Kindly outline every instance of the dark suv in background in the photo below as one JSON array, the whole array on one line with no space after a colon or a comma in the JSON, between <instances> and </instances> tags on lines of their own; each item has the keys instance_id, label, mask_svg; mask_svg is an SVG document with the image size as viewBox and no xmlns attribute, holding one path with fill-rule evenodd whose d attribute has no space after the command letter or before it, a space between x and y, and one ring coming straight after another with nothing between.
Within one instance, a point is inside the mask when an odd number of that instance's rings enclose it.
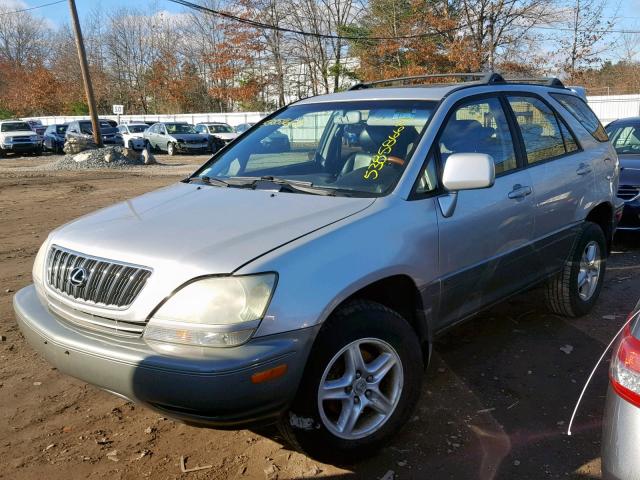
<instances>
[{"instance_id":1,"label":"dark suv in background","mask_svg":"<svg viewBox=\"0 0 640 480\"><path fill-rule=\"evenodd\" d=\"M83 141L92 141L93 133L92 125L90 120L80 120L76 121L70 122L65 133L65 139L68 140L74 138ZM100 119L100 133L102 137L102 140L105 145L123 145L123 139L117 128L112 125L109 121Z\"/></svg>"},{"instance_id":2,"label":"dark suv in background","mask_svg":"<svg viewBox=\"0 0 640 480\"><path fill-rule=\"evenodd\" d=\"M605 128L618 155L620 163L620 171L618 197L625 202L623 214L618 229L640 231L640 117L616 120Z\"/></svg>"}]
</instances>

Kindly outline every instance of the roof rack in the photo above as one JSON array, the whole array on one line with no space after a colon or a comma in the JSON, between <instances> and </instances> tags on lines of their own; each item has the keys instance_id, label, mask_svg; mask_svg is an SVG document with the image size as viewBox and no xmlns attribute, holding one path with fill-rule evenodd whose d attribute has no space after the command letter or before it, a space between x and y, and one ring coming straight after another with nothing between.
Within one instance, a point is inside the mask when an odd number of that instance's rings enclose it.
<instances>
[{"instance_id":1,"label":"roof rack","mask_svg":"<svg viewBox=\"0 0 640 480\"><path fill-rule=\"evenodd\" d=\"M411 81L424 79L447 78L456 78L463 79L463 82L468 82L488 85L498 83L504 83L504 79L501 75L494 72L481 72L477 73L457 73L435 74L430 74L392 78L360 83L354 85L348 90L357 90L369 88L379 85L386 84L405 84Z\"/></svg>"},{"instance_id":2,"label":"roof rack","mask_svg":"<svg viewBox=\"0 0 640 480\"><path fill-rule=\"evenodd\" d=\"M525 83L540 84L544 86L559 88L565 88L565 87L562 81L555 77L543 77L539 78L509 78L505 80L508 83Z\"/></svg>"},{"instance_id":3,"label":"roof rack","mask_svg":"<svg viewBox=\"0 0 640 480\"><path fill-rule=\"evenodd\" d=\"M359 83L353 86L348 90L360 90L386 84L395 84L404 85L409 82L417 80L427 79L448 78L463 79L459 82L462 86L479 85L488 85L514 83L517 84L537 84L550 87L559 88L565 88L564 84L557 78L553 77L533 78L525 78L505 79L501 74L493 72L482 72L478 73L457 73L431 74L393 78ZM435 84L437 85L448 85L446 84Z\"/></svg>"}]
</instances>

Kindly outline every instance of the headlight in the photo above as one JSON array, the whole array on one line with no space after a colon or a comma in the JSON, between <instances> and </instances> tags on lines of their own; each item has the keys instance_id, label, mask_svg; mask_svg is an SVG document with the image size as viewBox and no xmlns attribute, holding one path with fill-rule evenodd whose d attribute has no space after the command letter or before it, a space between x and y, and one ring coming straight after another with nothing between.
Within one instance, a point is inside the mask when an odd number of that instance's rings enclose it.
<instances>
[{"instance_id":1,"label":"headlight","mask_svg":"<svg viewBox=\"0 0 640 480\"><path fill-rule=\"evenodd\" d=\"M246 342L252 335L266 311L276 283L276 273L231 277L215 277L198 280L183 287L167 300L155 313L150 320L144 332L144 339L148 341L207 347L232 347Z\"/></svg>"},{"instance_id":2,"label":"headlight","mask_svg":"<svg viewBox=\"0 0 640 480\"><path fill-rule=\"evenodd\" d=\"M44 269L44 265L46 254L47 248L46 250L47 241L45 241L39 249L35 258L34 263L32 270L32 276L34 283L39 284L43 284Z\"/></svg>"},{"instance_id":3,"label":"headlight","mask_svg":"<svg viewBox=\"0 0 640 480\"><path fill-rule=\"evenodd\" d=\"M5 137L5 143L9 143L7 144L13 143L13 137L7 136L9 137Z\"/></svg>"}]
</instances>

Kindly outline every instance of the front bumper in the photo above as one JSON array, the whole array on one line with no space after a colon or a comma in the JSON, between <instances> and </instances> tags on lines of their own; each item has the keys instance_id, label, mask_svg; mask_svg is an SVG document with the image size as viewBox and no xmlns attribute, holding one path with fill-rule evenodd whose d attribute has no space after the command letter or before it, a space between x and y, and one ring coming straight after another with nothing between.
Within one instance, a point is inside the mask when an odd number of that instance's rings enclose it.
<instances>
[{"instance_id":1,"label":"front bumper","mask_svg":"<svg viewBox=\"0 0 640 480\"><path fill-rule=\"evenodd\" d=\"M195 144L189 144L182 142L176 142L175 145L177 152L187 153L206 152L209 150L209 146L207 143Z\"/></svg>"},{"instance_id":2,"label":"front bumper","mask_svg":"<svg viewBox=\"0 0 640 480\"><path fill-rule=\"evenodd\" d=\"M27 142L13 143L1 144L0 147L3 150L11 152L20 153L28 153L37 151L41 149L43 145L38 141L33 142Z\"/></svg>"},{"instance_id":3,"label":"front bumper","mask_svg":"<svg viewBox=\"0 0 640 480\"><path fill-rule=\"evenodd\" d=\"M640 471L640 455L638 455L638 446L640 442L640 409L620 397L609 387L603 423L602 452L602 472L604 480L626 480L637 479Z\"/></svg>"},{"instance_id":4,"label":"front bumper","mask_svg":"<svg viewBox=\"0 0 640 480\"><path fill-rule=\"evenodd\" d=\"M34 286L30 285L17 292L13 302L18 324L28 343L60 371L132 401L146 405L167 415L190 424L219 427L240 427L273 421L284 411L295 395L317 328L308 328L271 336L256 338L244 345L232 348L211 349L199 357L180 357L157 353L141 339L121 339L107 335L78 330L50 312L40 300ZM285 363L288 367L287 373L282 377L259 384L252 383L251 375Z\"/></svg>"}]
</instances>

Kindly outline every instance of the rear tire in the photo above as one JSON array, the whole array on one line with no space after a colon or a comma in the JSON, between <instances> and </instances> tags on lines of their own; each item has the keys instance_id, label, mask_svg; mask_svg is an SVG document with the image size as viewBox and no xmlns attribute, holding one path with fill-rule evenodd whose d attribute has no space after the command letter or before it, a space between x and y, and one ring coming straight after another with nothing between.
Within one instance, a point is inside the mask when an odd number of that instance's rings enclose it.
<instances>
[{"instance_id":1,"label":"rear tire","mask_svg":"<svg viewBox=\"0 0 640 480\"><path fill-rule=\"evenodd\" d=\"M593 307L599 296L604 278L606 267L606 257L607 247L604 233L599 225L591 222L585 222L582 231L577 237L561 272L548 280L545 289L546 303L552 312L559 315L569 317L579 317L588 313Z\"/></svg>"},{"instance_id":2,"label":"rear tire","mask_svg":"<svg viewBox=\"0 0 640 480\"><path fill-rule=\"evenodd\" d=\"M397 313L378 303L360 300L349 303L334 313L321 330L314 344L293 404L278 425L284 438L294 447L321 461L339 463L351 463L371 455L388 441L408 420L419 397L423 372L421 347L415 332L406 320Z\"/></svg>"}]
</instances>

